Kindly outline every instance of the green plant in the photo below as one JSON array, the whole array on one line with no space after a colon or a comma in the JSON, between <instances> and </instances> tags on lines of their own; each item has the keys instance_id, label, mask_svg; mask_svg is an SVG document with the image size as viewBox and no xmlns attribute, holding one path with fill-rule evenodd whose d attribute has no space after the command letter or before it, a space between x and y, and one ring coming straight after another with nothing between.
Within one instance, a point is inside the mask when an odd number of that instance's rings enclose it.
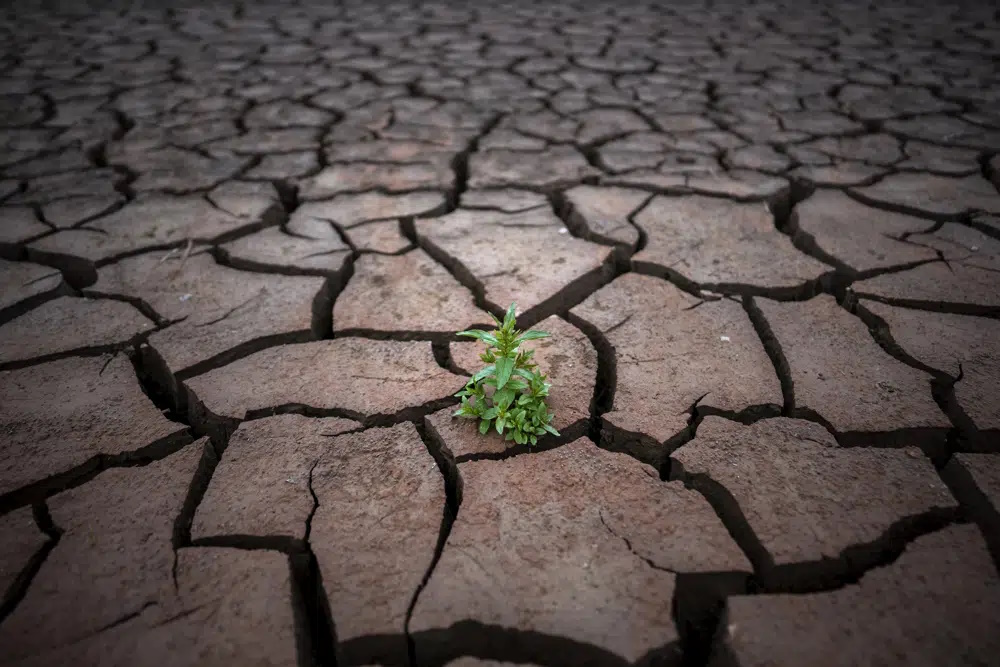
<instances>
[{"instance_id":1,"label":"green plant","mask_svg":"<svg viewBox=\"0 0 1000 667\"><path fill-rule=\"evenodd\" d=\"M491 314L498 328L491 332L476 330L461 331L458 335L477 339L486 344L487 350L479 357L487 365L470 378L464 389L455 396L461 398L461 406L454 414L463 418L479 419L479 432L485 435L493 424L498 433L519 444L536 445L538 438L547 432L558 436L559 432L550 425L553 417L546 404L550 383L546 382L547 376L540 373L532 359L534 350L520 349L522 342L549 337L549 333L535 330L521 331L515 329L515 304L511 303L502 322Z\"/></svg>"}]
</instances>

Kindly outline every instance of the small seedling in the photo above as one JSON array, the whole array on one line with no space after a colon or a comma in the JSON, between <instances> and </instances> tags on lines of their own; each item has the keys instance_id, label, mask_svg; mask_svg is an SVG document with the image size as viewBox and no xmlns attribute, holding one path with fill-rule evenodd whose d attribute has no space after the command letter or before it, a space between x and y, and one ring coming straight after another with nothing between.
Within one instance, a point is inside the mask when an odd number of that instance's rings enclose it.
<instances>
[{"instance_id":1,"label":"small seedling","mask_svg":"<svg viewBox=\"0 0 1000 667\"><path fill-rule=\"evenodd\" d=\"M461 407L453 414L463 418L479 419L479 432L484 435L488 433L492 425L498 433L519 444L537 445L538 438L548 432L558 437L559 433L551 424L553 414L547 410L546 399L551 384L546 382L547 376L540 373L532 359L534 350L520 350L521 343L548 337L549 333L535 330L521 331L515 329L515 304L511 304L502 322L491 314L498 327L495 331L470 330L460 332L456 335L474 338L486 343L487 349L479 358L487 365L470 378L464 389L455 396L461 398Z\"/></svg>"}]
</instances>

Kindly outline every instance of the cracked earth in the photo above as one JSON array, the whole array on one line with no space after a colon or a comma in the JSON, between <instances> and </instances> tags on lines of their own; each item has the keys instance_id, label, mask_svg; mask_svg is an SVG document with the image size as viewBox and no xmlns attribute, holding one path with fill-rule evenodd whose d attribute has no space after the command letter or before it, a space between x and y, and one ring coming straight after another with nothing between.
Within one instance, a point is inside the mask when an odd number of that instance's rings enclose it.
<instances>
[{"instance_id":1,"label":"cracked earth","mask_svg":"<svg viewBox=\"0 0 1000 667\"><path fill-rule=\"evenodd\" d=\"M0 543L0 665L90 667L230 665L437 667L1000 665L1000 590L1000 11L979 5L740 3L683 6L601 2L511 3L124 4L74 13L19 5L0 24ZM454 336L517 301L519 323L554 333L534 347L554 386L550 402L561 434L528 451L452 418L455 393L478 363L477 346Z\"/></svg>"}]
</instances>

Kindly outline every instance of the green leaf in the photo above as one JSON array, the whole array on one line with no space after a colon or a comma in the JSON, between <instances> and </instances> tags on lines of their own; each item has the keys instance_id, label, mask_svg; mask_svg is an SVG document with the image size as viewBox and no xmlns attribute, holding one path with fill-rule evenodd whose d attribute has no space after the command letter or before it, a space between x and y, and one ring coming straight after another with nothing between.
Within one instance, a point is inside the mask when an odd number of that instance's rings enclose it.
<instances>
[{"instance_id":1,"label":"green leaf","mask_svg":"<svg viewBox=\"0 0 1000 667\"><path fill-rule=\"evenodd\" d=\"M550 425L546 423L543 427L546 431L556 436L560 435L558 431Z\"/></svg>"},{"instance_id":2,"label":"green leaf","mask_svg":"<svg viewBox=\"0 0 1000 667\"><path fill-rule=\"evenodd\" d=\"M498 390L502 389L509 379L514 368L515 359L508 357L497 358L495 366L496 370L497 388Z\"/></svg>"},{"instance_id":3,"label":"green leaf","mask_svg":"<svg viewBox=\"0 0 1000 667\"><path fill-rule=\"evenodd\" d=\"M493 397L493 401L498 408L505 409L512 403L516 395L514 391L509 386L496 392Z\"/></svg>"},{"instance_id":4,"label":"green leaf","mask_svg":"<svg viewBox=\"0 0 1000 667\"><path fill-rule=\"evenodd\" d=\"M537 445L537 436L533 434L529 436L530 441L530 445Z\"/></svg>"},{"instance_id":5,"label":"green leaf","mask_svg":"<svg viewBox=\"0 0 1000 667\"><path fill-rule=\"evenodd\" d=\"M481 415L483 419L490 420L496 417L498 413L498 407L493 407L485 411L485 412Z\"/></svg>"},{"instance_id":6,"label":"green leaf","mask_svg":"<svg viewBox=\"0 0 1000 667\"><path fill-rule=\"evenodd\" d=\"M477 417L476 413L472 406L467 404L461 406L457 411L453 413L454 416L465 417Z\"/></svg>"},{"instance_id":7,"label":"green leaf","mask_svg":"<svg viewBox=\"0 0 1000 667\"><path fill-rule=\"evenodd\" d=\"M538 366L531 361L535 351L531 349L519 349L517 357L517 367L526 369L527 370L532 370Z\"/></svg>"},{"instance_id":8,"label":"green leaf","mask_svg":"<svg viewBox=\"0 0 1000 667\"><path fill-rule=\"evenodd\" d=\"M521 377L530 381L534 379L535 375L529 370L522 368L514 368L513 374Z\"/></svg>"},{"instance_id":9,"label":"green leaf","mask_svg":"<svg viewBox=\"0 0 1000 667\"><path fill-rule=\"evenodd\" d=\"M480 434L485 435L488 431L490 427L490 419L483 419L479 425L479 430Z\"/></svg>"},{"instance_id":10,"label":"green leaf","mask_svg":"<svg viewBox=\"0 0 1000 667\"><path fill-rule=\"evenodd\" d=\"M509 307L506 312L503 324L504 327L512 327L515 321L516 317L516 303L512 303Z\"/></svg>"},{"instance_id":11,"label":"green leaf","mask_svg":"<svg viewBox=\"0 0 1000 667\"><path fill-rule=\"evenodd\" d=\"M490 375L494 373L496 369L495 365L490 365L485 367L479 371L472 377L471 382L476 383Z\"/></svg>"},{"instance_id":12,"label":"green leaf","mask_svg":"<svg viewBox=\"0 0 1000 667\"><path fill-rule=\"evenodd\" d=\"M496 419L496 429L498 433L502 435L506 422L504 418L501 417Z\"/></svg>"},{"instance_id":13,"label":"green leaf","mask_svg":"<svg viewBox=\"0 0 1000 667\"><path fill-rule=\"evenodd\" d=\"M505 386L505 389L509 389L515 391L521 391L527 389L528 385L518 380L510 379Z\"/></svg>"},{"instance_id":14,"label":"green leaf","mask_svg":"<svg viewBox=\"0 0 1000 667\"><path fill-rule=\"evenodd\" d=\"M521 334L516 340L518 344L525 341L535 340L545 338L550 336L550 333L536 330L530 330Z\"/></svg>"},{"instance_id":15,"label":"green leaf","mask_svg":"<svg viewBox=\"0 0 1000 667\"><path fill-rule=\"evenodd\" d=\"M488 332L480 330L467 330L456 333L456 335L474 338L481 340L491 345L496 345L498 342L495 336Z\"/></svg>"}]
</instances>

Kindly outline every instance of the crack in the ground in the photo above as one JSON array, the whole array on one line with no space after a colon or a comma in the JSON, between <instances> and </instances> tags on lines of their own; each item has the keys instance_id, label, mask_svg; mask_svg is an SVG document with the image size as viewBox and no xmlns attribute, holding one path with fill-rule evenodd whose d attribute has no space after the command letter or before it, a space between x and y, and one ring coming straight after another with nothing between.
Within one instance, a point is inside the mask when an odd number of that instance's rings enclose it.
<instances>
[{"instance_id":1,"label":"crack in the ground","mask_svg":"<svg viewBox=\"0 0 1000 667\"><path fill-rule=\"evenodd\" d=\"M6 590L0 592L0 625L11 614L27 593L35 577L41 569L52 550L58 545L63 531L53 522L48 507L42 499L32 504L32 511L35 524L38 530L46 535L46 540L32 555L28 561L17 573ZM0 515L4 510L0 509Z\"/></svg>"},{"instance_id":2,"label":"crack in the ground","mask_svg":"<svg viewBox=\"0 0 1000 667\"><path fill-rule=\"evenodd\" d=\"M852 297L841 302L841 306L861 320L867 327L872 337L882 350L898 361L931 376L931 395L941 410L948 418L954 428L954 434L948 434L947 443L939 443L936 435L925 450L939 468L943 466L950 454L956 451L970 448L974 451L980 441L989 449L987 437L977 427L959 403L955 394L955 386L963 379L964 371L960 363L958 375L952 375L944 370L931 367L907 353L896 341L887 322L867 308L856 298Z\"/></svg>"},{"instance_id":3,"label":"crack in the ground","mask_svg":"<svg viewBox=\"0 0 1000 667\"><path fill-rule=\"evenodd\" d=\"M336 667L340 663L337 658L337 641L336 628L323 582L322 573L315 555L307 540L305 552L289 554L289 562L292 573L292 605L296 631L296 645L299 667Z\"/></svg>"},{"instance_id":4,"label":"crack in the ground","mask_svg":"<svg viewBox=\"0 0 1000 667\"><path fill-rule=\"evenodd\" d=\"M431 342L432 353L438 366L456 375L466 377L470 377L472 373L459 367L455 361L451 352L451 347L450 343L455 339L451 337L447 340L442 340L432 339ZM470 328L475 328L486 329L489 325L480 327L475 326Z\"/></svg>"},{"instance_id":5,"label":"crack in the ground","mask_svg":"<svg viewBox=\"0 0 1000 667\"><path fill-rule=\"evenodd\" d=\"M258 221L247 223L208 239L188 237L174 241L152 244L121 251L98 259L89 259L64 252L44 250L28 246L24 248L27 257L30 261L60 270L68 284L79 291L96 284L98 278L98 269L135 257L145 254L183 249L195 243L213 245L212 251L219 263L224 265L228 255L219 246L255 233L269 226L273 226L278 223L268 219L269 213L265 212ZM268 211L276 211L275 215L281 215L280 208L276 205ZM101 230L86 228L90 231L107 234ZM271 274L278 270L270 270Z\"/></svg>"},{"instance_id":6,"label":"crack in the ground","mask_svg":"<svg viewBox=\"0 0 1000 667\"><path fill-rule=\"evenodd\" d=\"M293 402L247 410L242 418L238 418L216 415L198 399L195 393L188 388L184 388L187 393L185 413L196 433L212 436L214 442L227 442L229 437L241 423L258 420L277 415L294 414L314 418L336 417L356 421L362 425L362 429L393 426L405 422L417 422L427 415L455 405L460 401L451 394L433 399L417 405L411 405L390 413L362 413L354 410L338 407L319 407Z\"/></svg>"},{"instance_id":7,"label":"crack in the ground","mask_svg":"<svg viewBox=\"0 0 1000 667\"><path fill-rule=\"evenodd\" d=\"M498 452L485 452L462 454L454 458L457 464L478 461L505 461L515 457L536 454L561 447L587 435L589 420L582 419L561 429L559 436L547 434L540 436L537 445L519 445L512 442L503 450Z\"/></svg>"},{"instance_id":8,"label":"crack in the ground","mask_svg":"<svg viewBox=\"0 0 1000 667\"><path fill-rule=\"evenodd\" d=\"M117 301L129 304L150 320L159 328L163 328L172 324L180 320L172 320L161 315L145 300L140 297L131 295L103 292L90 289L84 289L80 291L79 295L85 298L99 300Z\"/></svg>"},{"instance_id":9,"label":"crack in the ground","mask_svg":"<svg viewBox=\"0 0 1000 667\"><path fill-rule=\"evenodd\" d=\"M893 213L897 213L911 216L934 222L960 221L968 217L967 213L950 214L946 213L938 213L900 203L889 202L869 196L852 187L843 189L843 192L856 201L869 207Z\"/></svg>"},{"instance_id":10,"label":"crack in the ground","mask_svg":"<svg viewBox=\"0 0 1000 667\"><path fill-rule=\"evenodd\" d=\"M966 520L960 507L933 507L920 513L899 517L883 530L873 541L846 546L834 557L826 556L818 560L783 563L778 564L757 535L736 499L726 487L705 473L688 473L678 460L670 459L670 479L683 482L685 486L699 492L709 503L753 567L754 575L750 581L748 592L752 594L804 594L833 591L858 582L868 571L889 565L897 560L909 544L921 537Z\"/></svg>"},{"instance_id":11,"label":"crack in the ground","mask_svg":"<svg viewBox=\"0 0 1000 667\"><path fill-rule=\"evenodd\" d=\"M222 367L266 349L279 346L312 342L318 339L312 331L302 330L268 335L246 341L213 356L174 372L177 382L184 381Z\"/></svg>"},{"instance_id":12,"label":"crack in the ground","mask_svg":"<svg viewBox=\"0 0 1000 667\"><path fill-rule=\"evenodd\" d=\"M306 552L308 547L306 541L287 535L271 535L241 534L229 533L231 534L212 535L195 538L187 537L182 546L186 547L198 547L227 548L251 551L275 551L290 555L300 554Z\"/></svg>"},{"instance_id":13,"label":"crack in the ground","mask_svg":"<svg viewBox=\"0 0 1000 667\"><path fill-rule=\"evenodd\" d=\"M95 454L82 463L62 472L54 474L19 488L0 494L0 515L24 506L42 502L47 498L59 492L80 486L91 480L105 470L123 467L141 467L162 459L178 451L191 443L193 439L187 429L178 424L178 431L136 449L116 454Z\"/></svg>"},{"instance_id":14,"label":"crack in the ground","mask_svg":"<svg viewBox=\"0 0 1000 667\"><path fill-rule=\"evenodd\" d=\"M826 557L815 561L778 564L768 571L760 573L758 578L751 584L751 591L770 594L809 594L837 590L856 583L866 574L872 570L890 565L898 559L909 545L919 538L965 521L962 510L954 507L936 507L920 513L899 518L892 523L875 539L866 543L851 545L841 550L835 558Z\"/></svg>"},{"instance_id":15,"label":"crack in the ground","mask_svg":"<svg viewBox=\"0 0 1000 667\"><path fill-rule=\"evenodd\" d=\"M885 296L854 289L854 294L859 297L897 307L941 313L984 317L992 319L1000 319L1000 306L987 306L965 302L956 302Z\"/></svg>"},{"instance_id":16,"label":"crack in the ground","mask_svg":"<svg viewBox=\"0 0 1000 667\"><path fill-rule=\"evenodd\" d=\"M665 572L676 575L679 574L677 570L659 565L655 561L636 552L630 540L626 537L616 532L607 522L604 516L603 508L598 508L598 516L601 523L610 535L623 543L629 552L652 569Z\"/></svg>"},{"instance_id":17,"label":"crack in the ground","mask_svg":"<svg viewBox=\"0 0 1000 667\"><path fill-rule=\"evenodd\" d=\"M590 404L590 415L588 429L588 435L594 443L604 443L604 424L603 415L610 411L613 407L617 383L617 354L607 335L591 323L571 312L566 312L563 318L586 336L597 353L597 368L593 395Z\"/></svg>"},{"instance_id":18,"label":"crack in the ground","mask_svg":"<svg viewBox=\"0 0 1000 667\"><path fill-rule=\"evenodd\" d=\"M782 414L789 414L795 407L794 383L789 364L778 339L763 313L752 297L744 297L742 301L743 309L747 314L763 347L773 366L775 373L779 380L783 399Z\"/></svg>"},{"instance_id":19,"label":"crack in the ground","mask_svg":"<svg viewBox=\"0 0 1000 667\"><path fill-rule=\"evenodd\" d=\"M945 427L901 427L893 430L875 431L838 431L822 414L807 406L797 406L786 416L813 422L825 428L836 440L839 446L847 448L903 448L913 446L920 448L932 461L939 460L947 455L946 444L950 429ZM933 383L928 378L928 390L933 391Z\"/></svg>"},{"instance_id":20,"label":"crack in the ground","mask_svg":"<svg viewBox=\"0 0 1000 667\"><path fill-rule=\"evenodd\" d=\"M443 667L462 657L470 657L507 663L536 665L540 667L566 667L570 665L584 667L682 667L680 647L674 642L653 648L633 662L601 646L580 640L532 630L525 630L471 620L462 620L447 627L411 633L416 650L416 664L420 667ZM381 634L356 637L340 644L339 667L362 667L370 665L369 658L382 647L397 639L398 635ZM384 667L413 667L413 663L408 659L379 662Z\"/></svg>"},{"instance_id":21,"label":"crack in the ground","mask_svg":"<svg viewBox=\"0 0 1000 667\"><path fill-rule=\"evenodd\" d=\"M953 458L939 470L940 476L962 508L964 516L977 524L983 536L997 571L1000 574L1000 509L994 506L987 495L980 489L969 470L958 460Z\"/></svg>"},{"instance_id":22,"label":"crack in the ground","mask_svg":"<svg viewBox=\"0 0 1000 667\"><path fill-rule=\"evenodd\" d=\"M267 275L314 276L325 277L334 281L344 280L345 276L349 278L353 271L354 256L346 253L339 268L334 269L316 268L284 264L274 264L238 256L234 254L224 247L217 245L212 247L211 251L217 263L223 266L242 271ZM309 256L314 257L322 255L333 255L338 251L334 250Z\"/></svg>"},{"instance_id":23,"label":"crack in the ground","mask_svg":"<svg viewBox=\"0 0 1000 667\"><path fill-rule=\"evenodd\" d=\"M60 279L59 283L56 287L20 300L6 307L0 309L0 326L6 324L48 302L63 296L73 296L77 294L65 280ZM50 276L43 276L37 280L45 279Z\"/></svg>"},{"instance_id":24,"label":"crack in the ground","mask_svg":"<svg viewBox=\"0 0 1000 667\"><path fill-rule=\"evenodd\" d=\"M683 466L678 460L671 458L667 460L667 478L673 481L682 481L686 487L699 492L712 507L733 540L742 551L757 574L771 571L775 565L773 559L750 524L736 499L727 488L706 474L691 474L684 470Z\"/></svg>"},{"instance_id":25,"label":"crack in the ground","mask_svg":"<svg viewBox=\"0 0 1000 667\"><path fill-rule=\"evenodd\" d=\"M391 330L355 328L338 329L334 334L333 338L361 338L369 340L414 341L432 342L432 349L442 350L434 354L443 354L449 342L461 342L452 331L420 330ZM482 322L473 324L461 330L474 329L482 329L489 330L495 325ZM471 375L465 372L456 374ZM442 368L449 368L445 364Z\"/></svg>"},{"instance_id":26,"label":"crack in the ground","mask_svg":"<svg viewBox=\"0 0 1000 667\"><path fill-rule=\"evenodd\" d=\"M625 272L624 266L631 252L621 252L622 246L615 246L600 265L571 281L556 292L518 317L518 326L526 329L553 315L566 312L583 302L595 292L610 283Z\"/></svg>"},{"instance_id":27,"label":"crack in the ground","mask_svg":"<svg viewBox=\"0 0 1000 667\"><path fill-rule=\"evenodd\" d=\"M266 294L266 287L262 287L257 292L238 304L228 309L213 319L194 324L195 327L204 327L213 325L219 323L236 314L251 305L258 299Z\"/></svg>"},{"instance_id":28,"label":"crack in the ground","mask_svg":"<svg viewBox=\"0 0 1000 667\"><path fill-rule=\"evenodd\" d=\"M439 435L424 419L413 421L415 426L428 452L434 459L442 476L446 499L436 545L430 561L421 580L411 597L407 607L404 625L409 665L413 667L417 667L416 647L410 628L413 614L421 594L430 580L444 551L453 526L458 517L462 501L463 481L455 458Z\"/></svg>"},{"instance_id":29,"label":"crack in the ground","mask_svg":"<svg viewBox=\"0 0 1000 667\"><path fill-rule=\"evenodd\" d=\"M630 252L636 252L638 245L638 240L632 245L595 232L589 226L585 217L573 205L563 191L557 190L548 194L549 205L554 214L561 220L568 231L575 237L593 243L613 247L621 247ZM649 195L635 211L629 213L624 221L630 226L636 227L629 219L647 205L655 195Z\"/></svg>"},{"instance_id":30,"label":"crack in the ground","mask_svg":"<svg viewBox=\"0 0 1000 667\"><path fill-rule=\"evenodd\" d=\"M174 521L171 537L171 543L173 551L172 578L175 591L179 590L177 575L179 549L192 544L191 531L195 513L207 489L212 476L221 456L221 451L225 445L218 447L208 440L204 445L196 470L190 482L183 504Z\"/></svg>"},{"instance_id":31,"label":"crack in the ground","mask_svg":"<svg viewBox=\"0 0 1000 667\"><path fill-rule=\"evenodd\" d=\"M446 270L449 274L472 294L474 304L480 309L498 316L503 317L505 309L494 303L487 301L485 295L485 287L465 265L452 257L431 240L417 232L414 218L401 219L401 230L405 238L422 249L429 256Z\"/></svg>"}]
</instances>

